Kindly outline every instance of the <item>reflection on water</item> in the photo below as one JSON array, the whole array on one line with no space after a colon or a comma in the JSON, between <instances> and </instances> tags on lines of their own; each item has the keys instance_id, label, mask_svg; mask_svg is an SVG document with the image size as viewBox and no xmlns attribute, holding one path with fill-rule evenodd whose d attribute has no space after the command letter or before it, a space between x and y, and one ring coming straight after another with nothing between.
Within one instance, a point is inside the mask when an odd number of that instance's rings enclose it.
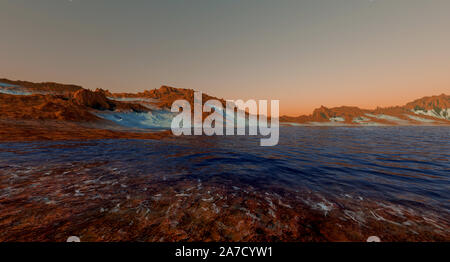
<instances>
[{"instance_id":1,"label":"reflection on water","mask_svg":"<svg viewBox=\"0 0 450 262\"><path fill-rule=\"evenodd\" d=\"M357 128L339 127L327 128L287 127L281 129L279 145L274 147L259 147L259 137L185 137L167 141L145 140L121 140L15 143L0 143L0 241L65 241L69 235L77 235L84 241L115 241L122 240L145 241L219 241L259 241L365 241L368 236L377 235L384 241L450 240L449 225L450 175L450 127L369 127Z\"/></svg>"}]
</instances>

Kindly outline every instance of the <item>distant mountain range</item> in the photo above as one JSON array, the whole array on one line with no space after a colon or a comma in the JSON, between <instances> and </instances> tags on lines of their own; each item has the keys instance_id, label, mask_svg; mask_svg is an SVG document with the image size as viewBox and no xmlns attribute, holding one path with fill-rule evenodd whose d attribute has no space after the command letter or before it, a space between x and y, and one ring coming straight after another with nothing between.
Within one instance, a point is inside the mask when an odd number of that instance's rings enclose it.
<instances>
[{"instance_id":1,"label":"distant mountain range","mask_svg":"<svg viewBox=\"0 0 450 262\"><path fill-rule=\"evenodd\" d=\"M437 96L424 97L413 101L402 106L388 107L383 108L379 107L373 110L361 109L357 107L344 106L340 107L328 108L323 106L317 109L310 115L302 115L297 117L281 116L280 121L286 124L291 125L303 124L306 125L450 125L450 96L442 94Z\"/></svg>"},{"instance_id":2,"label":"distant mountain range","mask_svg":"<svg viewBox=\"0 0 450 262\"><path fill-rule=\"evenodd\" d=\"M66 121L85 123L98 123L108 125L108 127L120 126L130 128L165 128L170 127L170 122L174 115L170 111L171 103L178 99L184 99L192 102L194 90L162 86L158 89L149 90L139 93L112 93L107 90L98 89L94 91L82 88L81 86L61 84L51 82L35 83L24 81L14 81L6 79L0 79L0 120L43 120ZM303 115L295 117L285 116L280 116L280 124L290 126L302 125L313 126L339 126L343 125L354 126L405 125L450 125L450 96L441 93L441 95L421 98L401 106L381 108L371 110L348 106L329 108L323 106L317 109L310 115ZM203 94L203 102L215 97ZM224 103L224 99L218 99Z\"/></svg>"}]
</instances>

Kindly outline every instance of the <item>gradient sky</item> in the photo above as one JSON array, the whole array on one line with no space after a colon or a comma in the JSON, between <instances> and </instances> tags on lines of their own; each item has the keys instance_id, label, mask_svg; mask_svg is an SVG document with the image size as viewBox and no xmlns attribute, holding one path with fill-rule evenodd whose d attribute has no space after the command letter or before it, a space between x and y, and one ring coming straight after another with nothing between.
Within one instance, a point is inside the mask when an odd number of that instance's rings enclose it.
<instances>
[{"instance_id":1,"label":"gradient sky","mask_svg":"<svg viewBox=\"0 0 450 262\"><path fill-rule=\"evenodd\" d=\"M199 90L228 99L280 99L280 113L292 115L308 114L321 105L330 106L351 105L368 108L403 104L418 97L450 93L450 0L312 0L308 1L260 0L163 0L159 1L69 0L0 0L0 77L38 82L49 81L78 84L91 89L102 88L117 92L134 92L156 88L163 84Z\"/></svg>"}]
</instances>

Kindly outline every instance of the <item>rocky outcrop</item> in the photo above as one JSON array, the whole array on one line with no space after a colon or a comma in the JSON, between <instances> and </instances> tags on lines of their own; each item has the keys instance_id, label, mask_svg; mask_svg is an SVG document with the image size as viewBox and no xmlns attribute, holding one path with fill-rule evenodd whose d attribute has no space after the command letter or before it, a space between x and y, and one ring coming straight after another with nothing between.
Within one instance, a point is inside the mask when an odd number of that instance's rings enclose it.
<instances>
[{"instance_id":1,"label":"rocky outcrop","mask_svg":"<svg viewBox=\"0 0 450 262\"><path fill-rule=\"evenodd\" d=\"M26 81L15 81L2 78L4 79L0 79L0 83L3 83L20 87L25 90L34 93L48 93L57 94L61 95L66 94L66 95L76 91L82 89L82 87L77 85L65 84L50 82L35 83Z\"/></svg>"},{"instance_id":2,"label":"rocky outcrop","mask_svg":"<svg viewBox=\"0 0 450 262\"><path fill-rule=\"evenodd\" d=\"M398 106L381 108L379 107L373 110L361 109L357 107L342 106L340 107L329 108L322 106L314 110L311 115L305 115L294 117L284 116L280 117L280 122L307 124L321 123L325 124L362 125L404 125L439 124L450 125L450 96L443 95L420 98L403 106Z\"/></svg>"},{"instance_id":3,"label":"rocky outcrop","mask_svg":"<svg viewBox=\"0 0 450 262\"><path fill-rule=\"evenodd\" d=\"M174 101L182 99L190 102L193 109L194 90L178 88L164 85L159 88L138 93L112 93L107 90L99 89L92 91L73 85L66 85L48 82L44 83L34 83L23 81L13 81L5 79L0 79L0 83L5 83L2 88L13 94L2 94L0 98L0 110L7 110L6 114L1 115L0 118L51 119L57 119L83 121L90 121L96 118L92 112L96 110L123 112L146 112L154 110L170 110ZM280 117L280 122L285 122L305 124L336 125L383 125L450 124L450 96L441 93L441 95L421 98L402 106L379 108L373 110L361 109L357 107L344 106L331 108L323 106L314 110L312 114L293 117L285 116ZM203 94L203 102L212 99L220 100L225 108L225 100ZM32 94L38 91L49 91L36 95L29 95L30 89ZM32 107L22 105L33 103ZM33 108L34 112L28 112L29 108ZM209 114L203 113L204 117Z\"/></svg>"},{"instance_id":4,"label":"rocky outcrop","mask_svg":"<svg viewBox=\"0 0 450 262\"><path fill-rule=\"evenodd\" d=\"M114 108L114 104L109 101L105 95L105 93L101 91L95 91L95 92L85 89L80 89L72 94L71 98L74 103L85 106L100 110L109 110Z\"/></svg>"},{"instance_id":5,"label":"rocky outcrop","mask_svg":"<svg viewBox=\"0 0 450 262\"><path fill-rule=\"evenodd\" d=\"M404 108L408 109L416 114L434 117L440 118L441 119L450 120L450 96L444 94L440 94L442 95L421 98L407 104Z\"/></svg>"},{"instance_id":6,"label":"rocky outcrop","mask_svg":"<svg viewBox=\"0 0 450 262\"><path fill-rule=\"evenodd\" d=\"M189 89L177 88L169 86L163 85L158 89L148 90L136 94L126 93L118 93L112 94L112 97L117 98L143 98L155 100L150 103L157 107L164 109L170 109L173 102L177 100L183 99L189 101L193 106L194 94L195 90ZM205 102L208 100L213 99L221 101L225 107L225 100L221 99L206 94L202 94L202 101Z\"/></svg>"},{"instance_id":7,"label":"rocky outcrop","mask_svg":"<svg viewBox=\"0 0 450 262\"><path fill-rule=\"evenodd\" d=\"M438 108L445 109L450 108L450 96L448 95L442 94L438 96L436 96L424 97L413 101L409 103L407 103L404 107L408 109L419 110L435 110L433 109Z\"/></svg>"},{"instance_id":8,"label":"rocky outcrop","mask_svg":"<svg viewBox=\"0 0 450 262\"><path fill-rule=\"evenodd\" d=\"M99 118L92 114L88 108L75 103L61 96L39 95L21 96L0 94L0 118L3 119L44 120L49 119L55 120L87 122L92 121L99 120Z\"/></svg>"}]
</instances>

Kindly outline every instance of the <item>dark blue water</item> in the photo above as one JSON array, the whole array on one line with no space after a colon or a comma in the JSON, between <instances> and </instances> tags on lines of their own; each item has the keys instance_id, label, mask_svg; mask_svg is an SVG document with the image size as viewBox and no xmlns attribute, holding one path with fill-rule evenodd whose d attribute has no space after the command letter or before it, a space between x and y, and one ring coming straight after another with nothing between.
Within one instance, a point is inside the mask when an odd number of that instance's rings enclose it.
<instances>
[{"instance_id":1,"label":"dark blue water","mask_svg":"<svg viewBox=\"0 0 450 262\"><path fill-rule=\"evenodd\" d=\"M120 140L12 143L0 143L0 182L4 185L14 177L15 181L26 180L29 174L37 174L47 177L57 170L62 174L73 172L83 175L83 179L95 179L100 177L119 180L127 186L141 188L135 183L144 183L176 187L178 191L201 182L206 188L220 187L230 189L242 188L268 195L286 196L286 202L300 194L306 203L315 197L306 197L304 193L315 195L324 200L314 202L311 206L318 205L327 211L327 202L336 209L346 209L345 205L358 205L359 201L365 200L405 210L416 210L420 213L436 213L434 220L448 221L450 206L450 127L366 127L356 128L340 127L322 128L300 127L281 127L279 145L272 147L259 147L259 137L181 137L169 140ZM9 197L13 191L3 186L3 197ZM444 226L444 235L448 234L448 228Z\"/></svg>"}]
</instances>

